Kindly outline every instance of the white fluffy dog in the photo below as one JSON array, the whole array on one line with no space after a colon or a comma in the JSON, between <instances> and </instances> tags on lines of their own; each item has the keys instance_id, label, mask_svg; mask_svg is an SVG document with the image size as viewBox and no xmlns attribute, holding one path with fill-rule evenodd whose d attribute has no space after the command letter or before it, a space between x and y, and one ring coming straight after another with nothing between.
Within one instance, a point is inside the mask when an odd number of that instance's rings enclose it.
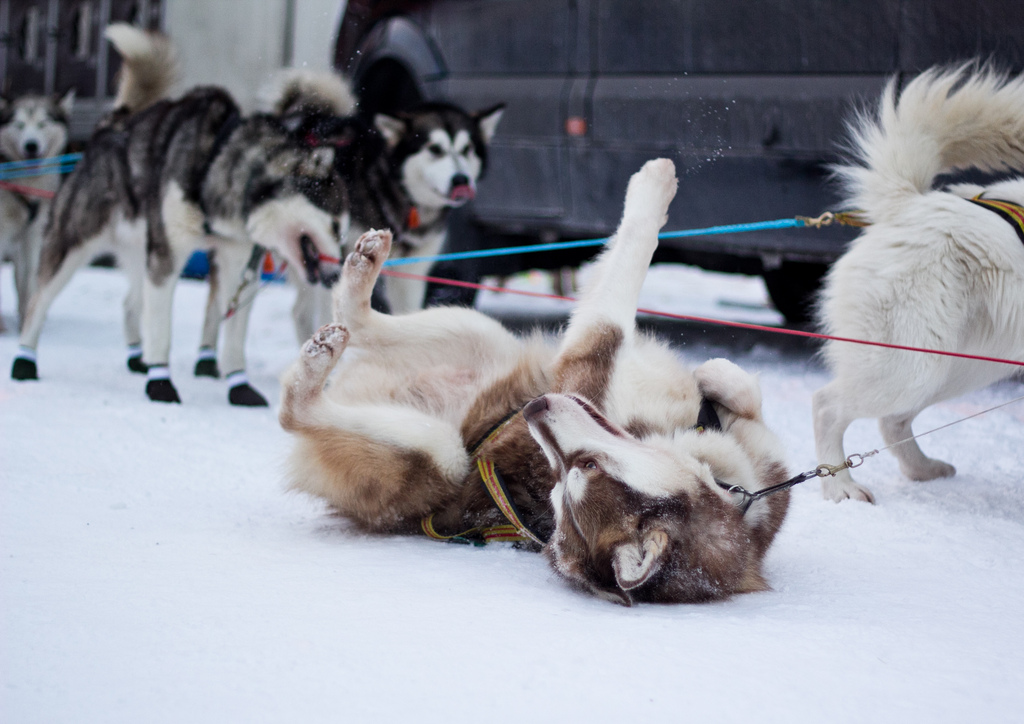
<instances>
[{"instance_id":1,"label":"white fluffy dog","mask_svg":"<svg viewBox=\"0 0 1024 724\"><path fill-rule=\"evenodd\" d=\"M849 206L862 210L870 225L829 272L819 303L819 321L830 335L1024 361L1024 229L1011 218L1024 212L1013 207L1024 203L1024 177L1002 181L987 187L966 184L934 190L936 176L959 168L998 171L1024 168L1024 77L1012 78L969 63L952 69L932 69L915 78L898 97L895 79L888 84L875 115L862 115L851 124L856 163L836 169L847 190ZM910 438L912 420L926 407L1010 376L1021 368L1010 365L832 341L825 346L825 357L836 378L814 395L814 423L818 462L834 464L844 461L843 434L850 423L857 418L877 417L886 446ZM925 456L915 440L891 448L905 476L922 481L955 474L954 466ZM836 501L852 498L873 502L873 496L845 470L822 484L825 497ZM1003 215L978 200L1003 200Z\"/></svg>"}]
</instances>

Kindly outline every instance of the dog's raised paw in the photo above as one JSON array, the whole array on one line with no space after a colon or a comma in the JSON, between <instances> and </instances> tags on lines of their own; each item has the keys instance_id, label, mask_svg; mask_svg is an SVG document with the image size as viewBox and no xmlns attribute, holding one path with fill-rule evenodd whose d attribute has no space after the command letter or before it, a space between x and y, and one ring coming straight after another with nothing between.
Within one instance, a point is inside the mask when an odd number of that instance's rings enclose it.
<instances>
[{"instance_id":1,"label":"dog's raised paw","mask_svg":"<svg viewBox=\"0 0 1024 724\"><path fill-rule=\"evenodd\" d=\"M363 234L356 242L353 252L349 255L348 259L351 264L361 266L367 264L372 267L382 264L387 258L390 252L392 237L391 231L385 230L377 230L371 229Z\"/></svg>"},{"instance_id":2,"label":"dog's raised paw","mask_svg":"<svg viewBox=\"0 0 1024 724\"><path fill-rule=\"evenodd\" d=\"M655 218L660 226L665 223L667 209L676 193L678 183L675 174L675 167L672 161L667 159L654 159L646 163L630 180L627 190L625 206L626 212L647 219Z\"/></svg>"},{"instance_id":3,"label":"dog's raised paw","mask_svg":"<svg viewBox=\"0 0 1024 724\"><path fill-rule=\"evenodd\" d=\"M342 352L349 339L349 332L342 324L333 323L325 325L315 332L312 338L304 344L302 352L305 357L313 358L325 356L334 357Z\"/></svg>"}]
</instances>

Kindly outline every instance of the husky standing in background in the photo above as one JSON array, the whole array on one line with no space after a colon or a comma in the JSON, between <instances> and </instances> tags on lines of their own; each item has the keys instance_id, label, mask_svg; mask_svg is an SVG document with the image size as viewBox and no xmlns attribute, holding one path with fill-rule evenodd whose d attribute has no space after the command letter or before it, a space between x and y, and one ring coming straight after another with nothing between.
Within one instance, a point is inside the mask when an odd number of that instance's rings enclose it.
<instances>
[{"instance_id":1,"label":"husky standing in background","mask_svg":"<svg viewBox=\"0 0 1024 724\"><path fill-rule=\"evenodd\" d=\"M446 240L448 212L475 197L477 182L486 168L488 148L504 110L501 104L472 114L450 104L427 103L395 116L377 114L370 125L354 115L357 103L346 80L334 73L291 69L283 72L260 91L260 110L287 119L302 118L320 136L335 136L346 140L337 148L339 172L347 185L351 222L346 238L355 239L370 228L392 228L397 238L392 247L392 259L439 254ZM329 291L298 283L293 316L300 344L321 324L331 321ZM426 282L387 277L384 282L387 301L393 313L405 313L423 307ZM402 266L402 271L423 275L430 269L431 261ZM206 329L214 333L203 345L214 347L216 330L208 315ZM344 129L331 131L332 124Z\"/></svg>"},{"instance_id":2,"label":"husky standing in background","mask_svg":"<svg viewBox=\"0 0 1024 724\"><path fill-rule=\"evenodd\" d=\"M1017 177L984 187L969 184L933 189L937 175L955 170L974 169L993 172L1024 168L1024 76L1013 79L969 63L953 69L932 69L915 78L897 98L895 79L885 88L876 116L863 115L851 125L856 163L835 169L847 188L849 207L863 210L869 225L828 273L819 303L820 325L829 335L1024 361L1024 178ZM913 420L924 408L1012 375L1018 368L1009 365L830 341L823 352L836 379L815 393L813 403L818 462L836 464L844 460L843 434L853 419L876 417L886 446L911 438ZM892 448L906 477L922 481L956 474L953 465L925 456L914 439ZM823 494L834 501L851 498L874 502L871 492L855 483L847 469L832 478L824 478Z\"/></svg>"},{"instance_id":3,"label":"husky standing in background","mask_svg":"<svg viewBox=\"0 0 1024 724\"><path fill-rule=\"evenodd\" d=\"M356 244L333 291L337 323L323 327L307 344L283 383L280 422L298 438L291 475L293 487L322 498L360 526L376 532L425 533L434 537L488 535L483 529L510 528L502 510L512 510L527 546L545 549L556 571L578 588L618 603L703 601L766 588L760 564L786 513L789 492L765 496L748 505L730 486L756 491L787 479L779 442L763 423L758 380L725 360L712 360L691 373L665 345L636 331L637 299L677 184L671 161L649 161L630 181L620 228L596 263L594 274L556 348L539 336L519 338L483 314L466 308L435 308L397 317L372 310L370 294L391 248L391 232L367 231ZM492 482L502 474L507 497L501 510L480 482L485 473Z\"/></svg>"},{"instance_id":4,"label":"husky standing in background","mask_svg":"<svg viewBox=\"0 0 1024 724\"><path fill-rule=\"evenodd\" d=\"M256 111L277 117L299 137L318 143L330 142L335 154L335 171L345 186L349 206L359 201L366 181L353 181L372 177L363 167L383 163L384 144L376 132L355 116L357 102L347 81L337 73L294 68L279 71L258 93ZM317 322L324 323L330 320L330 292L327 286L308 282L304 268L287 269L287 278L297 290L292 313L300 345L311 335ZM224 311L218 299L218 288L231 280L221 279L215 254L211 254L209 281L211 285L195 375L218 377L217 342ZM342 220L340 235L343 242L349 231L351 214L346 212ZM380 226L387 225L388 219L380 219Z\"/></svg>"},{"instance_id":5,"label":"husky standing in background","mask_svg":"<svg viewBox=\"0 0 1024 724\"><path fill-rule=\"evenodd\" d=\"M378 114L373 121L386 140L392 176L406 193L407 205L403 225L391 258L428 257L438 254L444 246L447 234L447 217L450 210L475 198L477 182L486 169L488 148L503 113L504 103L475 112L467 112L455 106L442 103L427 103L393 116ZM423 307L426 285L424 281L386 277L385 284L387 300L393 313L406 313ZM433 262L426 261L401 266L404 273L425 275ZM360 210L353 208L354 225L361 220ZM352 230L361 234L365 228Z\"/></svg>"},{"instance_id":6,"label":"husky standing in background","mask_svg":"<svg viewBox=\"0 0 1024 724\"><path fill-rule=\"evenodd\" d=\"M130 356L130 367L148 370L147 394L152 401L180 402L169 373L172 298L176 280L193 250L214 247L222 279L242 279L256 244L275 250L314 281L330 285L337 277L339 266L322 260L340 256L340 224L346 203L344 186L336 181L333 147L303 142L275 116L266 115L243 116L233 99L220 88L200 87L173 101L162 98L175 77L173 50L165 37L120 24L109 27L106 34L125 60L114 110L95 131L77 168L58 192L46 232L37 293L33 296L11 373L14 379L37 379L35 351L48 308L74 272L101 251L115 251L128 274L131 286L125 304L125 333L130 345L142 342L141 358ZM245 374L244 343L250 306L245 304L225 324L224 358L232 405L266 405L266 399L248 384ZM237 285L222 284L225 309Z\"/></svg>"},{"instance_id":7,"label":"husky standing in background","mask_svg":"<svg viewBox=\"0 0 1024 724\"><path fill-rule=\"evenodd\" d=\"M49 196L55 193L60 183L59 174L46 173L38 176L19 176L13 183L42 191L41 195L25 193L16 190L0 188L0 263L7 257L13 261L18 304L19 329L23 323L29 298L34 290L43 230L49 206ZM72 89L59 98L40 96L24 96L12 101L0 97L0 163L52 158L64 152L67 142L69 118L76 95ZM4 325L0 318L0 331Z\"/></svg>"}]
</instances>

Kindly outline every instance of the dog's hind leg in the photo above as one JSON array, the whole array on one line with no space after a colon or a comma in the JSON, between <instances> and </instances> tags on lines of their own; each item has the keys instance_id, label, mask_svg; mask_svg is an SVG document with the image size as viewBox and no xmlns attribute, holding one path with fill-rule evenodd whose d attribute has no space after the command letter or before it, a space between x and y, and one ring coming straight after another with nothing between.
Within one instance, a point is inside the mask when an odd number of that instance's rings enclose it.
<instances>
[{"instance_id":1,"label":"dog's hind leg","mask_svg":"<svg viewBox=\"0 0 1024 724\"><path fill-rule=\"evenodd\" d=\"M667 219L667 211L677 189L674 165L667 159L658 159L646 163L629 181L622 219L616 233L596 263L591 280L573 313L555 364L555 391L576 391L598 404L609 380L618 348L633 337L638 299L653 254L658 244L658 232Z\"/></svg>"},{"instance_id":2,"label":"dog's hind leg","mask_svg":"<svg viewBox=\"0 0 1024 724\"><path fill-rule=\"evenodd\" d=\"M943 477L950 477L956 474L955 467L945 462L927 457L913 438L912 423L919 411L909 413L887 416L879 419L879 429L887 446L892 446L891 451L898 461L902 472L910 479L918 481L925 481Z\"/></svg>"},{"instance_id":3,"label":"dog's hind leg","mask_svg":"<svg viewBox=\"0 0 1024 724\"><path fill-rule=\"evenodd\" d=\"M844 433L853 420L844 409L842 393L835 380L814 393L812 400L816 453L819 464L839 465L846 459L843 444ZM838 502L848 498L874 503L874 497L869 490L855 483L848 469L843 469L834 476L822 477L822 493L825 498Z\"/></svg>"},{"instance_id":4,"label":"dog's hind leg","mask_svg":"<svg viewBox=\"0 0 1024 724\"><path fill-rule=\"evenodd\" d=\"M89 262L97 253L110 248L110 233L105 233L72 249L55 265L44 262L44 268L41 273L40 284L31 298L28 305L26 319L19 338L19 350L12 364L11 378L17 380L37 380L38 375L35 351L50 307L77 270Z\"/></svg>"},{"instance_id":5,"label":"dog's hind leg","mask_svg":"<svg viewBox=\"0 0 1024 724\"><path fill-rule=\"evenodd\" d=\"M146 374L146 366L142 363L141 327L142 289L145 267L144 239L137 244L133 245L122 245L125 250L119 257L118 261L127 274L129 287L123 302L123 330L128 352L126 363L130 372Z\"/></svg>"},{"instance_id":6,"label":"dog's hind leg","mask_svg":"<svg viewBox=\"0 0 1024 724\"><path fill-rule=\"evenodd\" d=\"M455 493L470 467L459 430L439 419L410 408L394 405L342 405L322 395L325 382L348 344L349 332L337 323L322 327L304 346L299 359L283 380L280 419L283 428L299 435L299 444L293 457L293 487L322 498L372 530L399 531L415 529L420 519Z\"/></svg>"}]
</instances>

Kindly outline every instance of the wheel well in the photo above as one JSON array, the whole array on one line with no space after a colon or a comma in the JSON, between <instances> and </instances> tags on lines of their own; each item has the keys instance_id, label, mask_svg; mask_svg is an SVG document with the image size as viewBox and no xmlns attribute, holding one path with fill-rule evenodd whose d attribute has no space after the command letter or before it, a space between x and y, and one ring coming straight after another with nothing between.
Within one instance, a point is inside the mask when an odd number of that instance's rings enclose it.
<instances>
[{"instance_id":1,"label":"wheel well","mask_svg":"<svg viewBox=\"0 0 1024 724\"><path fill-rule=\"evenodd\" d=\"M423 102L423 97L410 71L397 60L386 58L374 63L357 81L356 88L362 113L371 117L377 113L394 114L413 107Z\"/></svg>"}]
</instances>

